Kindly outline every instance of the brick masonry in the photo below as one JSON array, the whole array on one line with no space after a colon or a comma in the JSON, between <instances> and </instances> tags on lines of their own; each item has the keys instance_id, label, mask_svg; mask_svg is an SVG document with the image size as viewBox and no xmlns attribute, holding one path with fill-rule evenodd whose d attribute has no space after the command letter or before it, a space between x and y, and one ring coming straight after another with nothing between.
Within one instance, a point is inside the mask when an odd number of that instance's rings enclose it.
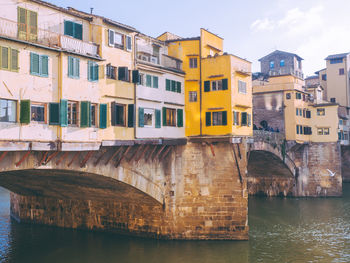
<instances>
[{"instance_id":1,"label":"brick masonry","mask_svg":"<svg viewBox=\"0 0 350 263\"><path fill-rule=\"evenodd\" d=\"M342 162L342 166L341 168L342 170L343 182L350 183L350 146L342 146L341 149Z\"/></svg>"}]
</instances>

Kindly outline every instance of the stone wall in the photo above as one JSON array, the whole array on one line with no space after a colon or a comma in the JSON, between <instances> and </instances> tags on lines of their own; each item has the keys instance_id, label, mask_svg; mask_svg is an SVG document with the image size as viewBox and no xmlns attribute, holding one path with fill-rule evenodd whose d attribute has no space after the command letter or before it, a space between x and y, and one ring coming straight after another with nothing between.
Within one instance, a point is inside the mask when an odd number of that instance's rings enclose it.
<instances>
[{"instance_id":1,"label":"stone wall","mask_svg":"<svg viewBox=\"0 0 350 263\"><path fill-rule=\"evenodd\" d=\"M350 146L342 146L341 149L342 164L341 171L342 169L343 182L350 183Z\"/></svg>"},{"instance_id":2,"label":"stone wall","mask_svg":"<svg viewBox=\"0 0 350 263\"><path fill-rule=\"evenodd\" d=\"M51 225L62 227L107 231L142 236L169 239L226 239L243 240L248 239L248 201L246 173L246 143L234 144L229 143L228 139L224 142L212 142L211 146L206 141L190 142L186 145L176 147L158 166L140 161L137 166L144 166L143 171L155 171L161 176L157 176L164 188L164 199L162 204L151 196L127 184L108 186L113 183L109 181L99 181L99 190L93 189L93 184L89 184L89 188L83 187L85 192L90 189L93 194L79 198L79 194L71 196L76 198L52 197L38 193L35 197L26 191L26 195L11 193L11 215L19 221ZM125 170L131 169L136 170L132 163L122 162L119 168ZM99 194L104 182L109 184L105 189L109 191L104 195ZM64 178L68 185L70 175L66 174ZM41 175L40 179L49 181L51 177L45 177ZM75 189L79 192L82 186L76 185ZM150 178L155 176L144 174L145 177ZM92 198L96 194L96 198L88 200L83 198ZM84 178L89 181L93 176ZM237 169L236 159L240 170ZM105 197L110 193L111 198ZM61 176L56 174L56 179ZM235 160L233 149L236 155Z\"/></svg>"}]
</instances>

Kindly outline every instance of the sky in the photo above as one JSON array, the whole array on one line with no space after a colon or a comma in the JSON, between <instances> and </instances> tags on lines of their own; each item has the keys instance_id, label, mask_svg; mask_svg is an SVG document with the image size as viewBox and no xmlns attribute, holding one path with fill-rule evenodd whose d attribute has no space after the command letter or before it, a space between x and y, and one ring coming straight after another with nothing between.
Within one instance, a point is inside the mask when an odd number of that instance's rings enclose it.
<instances>
[{"instance_id":1,"label":"sky","mask_svg":"<svg viewBox=\"0 0 350 263\"><path fill-rule=\"evenodd\" d=\"M324 58L331 54L350 52L350 21L348 13L350 9L350 0L210 0L179 0L175 1L147 0L131 0L127 1L109 0L45 0L64 8L69 6L90 13L90 7L94 8L94 13L134 27L142 33L155 37L167 31L183 37L190 37L199 36L199 28L204 28L224 38L224 51L246 59L253 62L252 72L260 71L260 65L258 59L272 52L277 49L297 54L304 59L303 68L305 76L313 75L315 71L325 68L325 62Z\"/></svg>"}]
</instances>

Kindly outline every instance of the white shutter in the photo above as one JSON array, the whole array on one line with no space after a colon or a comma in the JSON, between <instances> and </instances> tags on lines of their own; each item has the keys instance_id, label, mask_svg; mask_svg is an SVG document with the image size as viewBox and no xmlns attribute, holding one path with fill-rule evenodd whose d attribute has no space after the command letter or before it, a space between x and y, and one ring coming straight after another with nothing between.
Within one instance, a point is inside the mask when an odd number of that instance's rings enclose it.
<instances>
[{"instance_id":1,"label":"white shutter","mask_svg":"<svg viewBox=\"0 0 350 263\"><path fill-rule=\"evenodd\" d=\"M109 46L114 46L115 40L114 42L114 38L115 32L114 31L109 29L108 32L108 42Z\"/></svg>"}]
</instances>

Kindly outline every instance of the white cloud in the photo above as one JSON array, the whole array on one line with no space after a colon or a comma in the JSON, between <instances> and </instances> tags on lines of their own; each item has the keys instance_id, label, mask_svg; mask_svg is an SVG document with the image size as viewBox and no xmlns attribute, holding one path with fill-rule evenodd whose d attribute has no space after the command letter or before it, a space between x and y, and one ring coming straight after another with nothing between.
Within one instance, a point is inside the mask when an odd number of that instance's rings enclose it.
<instances>
[{"instance_id":1,"label":"white cloud","mask_svg":"<svg viewBox=\"0 0 350 263\"><path fill-rule=\"evenodd\" d=\"M258 19L251 24L250 28L254 30L255 31L270 31L274 29L275 25L273 23L269 18L264 18L266 19Z\"/></svg>"}]
</instances>

